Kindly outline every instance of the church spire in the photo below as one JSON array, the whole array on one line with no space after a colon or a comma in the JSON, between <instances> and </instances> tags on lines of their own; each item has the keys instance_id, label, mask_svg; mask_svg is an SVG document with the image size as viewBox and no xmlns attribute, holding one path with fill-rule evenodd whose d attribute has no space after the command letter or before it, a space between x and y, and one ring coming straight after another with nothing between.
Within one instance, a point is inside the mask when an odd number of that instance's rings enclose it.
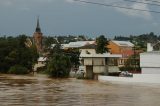
<instances>
[{"instance_id":1,"label":"church spire","mask_svg":"<svg viewBox=\"0 0 160 106\"><path fill-rule=\"evenodd\" d=\"M36 32L41 32L39 21L39 16L37 19L37 23Z\"/></svg>"}]
</instances>

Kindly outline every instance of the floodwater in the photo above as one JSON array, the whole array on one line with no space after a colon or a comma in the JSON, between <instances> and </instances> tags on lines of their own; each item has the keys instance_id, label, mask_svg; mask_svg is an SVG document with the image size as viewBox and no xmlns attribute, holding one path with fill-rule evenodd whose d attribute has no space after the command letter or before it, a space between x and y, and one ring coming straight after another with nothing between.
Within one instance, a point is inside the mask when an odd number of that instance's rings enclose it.
<instances>
[{"instance_id":1,"label":"floodwater","mask_svg":"<svg viewBox=\"0 0 160 106\"><path fill-rule=\"evenodd\" d=\"M88 80L66 79L52 79L42 76L22 76L4 75L0 75L0 106L160 106L160 85L149 85L123 84L122 84L101 83L97 81Z\"/></svg>"}]
</instances>

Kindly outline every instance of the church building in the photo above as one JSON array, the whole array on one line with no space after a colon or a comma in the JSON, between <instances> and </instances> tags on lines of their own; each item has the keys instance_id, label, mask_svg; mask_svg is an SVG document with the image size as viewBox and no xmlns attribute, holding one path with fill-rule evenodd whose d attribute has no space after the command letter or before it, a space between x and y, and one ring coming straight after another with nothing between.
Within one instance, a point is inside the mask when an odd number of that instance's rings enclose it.
<instances>
[{"instance_id":1,"label":"church building","mask_svg":"<svg viewBox=\"0 0 160 106\"><path fill-rule=\"evenodd\" d=\"M43 37L43 32L42 34L39 22L39 18L37 18L37 24L36 29L33 35L33 41L37 49L38 54L39 53L42 53L43 49L42 43Z\"/></svg>"}]
</instances>

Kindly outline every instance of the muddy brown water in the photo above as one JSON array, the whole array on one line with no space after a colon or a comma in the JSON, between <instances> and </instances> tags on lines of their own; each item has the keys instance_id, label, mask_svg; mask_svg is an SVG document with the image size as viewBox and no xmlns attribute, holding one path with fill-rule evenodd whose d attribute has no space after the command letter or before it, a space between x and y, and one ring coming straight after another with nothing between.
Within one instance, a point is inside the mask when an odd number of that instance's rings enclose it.
<instances>
[{"instance_id":1,"label":"muddy brown water","mask_svg":"<svg viewBox=\"0 0 160 106\"><path fill-rule=\"evenodd\" d=\"M67 79L51 79L44 76L22 76L4 75L0 75L0 106L160 106L160 85L148 85L124 84L117 84L105 83L101 83L97 81L87 80L78 80L73 78Z\"/></svg>"}]
</instances>

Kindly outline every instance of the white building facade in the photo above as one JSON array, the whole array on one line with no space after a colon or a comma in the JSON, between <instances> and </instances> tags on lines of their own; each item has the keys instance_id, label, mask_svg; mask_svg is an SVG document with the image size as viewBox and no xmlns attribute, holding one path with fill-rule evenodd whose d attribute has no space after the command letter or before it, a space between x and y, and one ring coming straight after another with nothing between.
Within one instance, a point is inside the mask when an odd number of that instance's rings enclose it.
<instances>
[{"instance_id":1,"label":"white building facade","mask_svg":"<svg viewBox=\"0 0 160 106\"><path fill-rule=\"evenodd\" d=\"M80 59L81 61L81 68L82 66L85 73L84 75L86 75L83 77L90 79L96 79L98 78L98 74L106 74L106 76L109 72L110 71L114 72L117 71L118 73L119 69L118 66L113 65L111 66L110 67L108 63L109 59L113 58L111 59L115 58L119 58L122 56L120 55L116 55L108 53L101 54L97 54L95 50L96 49L81 49Z\"/></svg>"},{"instance_id":2,"label":"white building facade","mask_svg":"<svg viewBox=\"0 0 160 106\"><path fill-rule=\"evenodd\" d=\"M160 74L160 51L149 51L151 52L141 53L140 58L140 65L142 72L142 74Z\"/></svg>"},{"instance_id":3,"label":"white building facade","mask_svg":"<svg viewBox=\"0 0 160 106\"><path fill-rule=\"evenodd\" d=\"M147 46L147 52L143 53L140 54L140 65L142 72L142 74L160 74L160 50L157 49L158 46L159 48L160 42L159 42L155 44L148 43Z\"/></svg>"}]
</instances>

